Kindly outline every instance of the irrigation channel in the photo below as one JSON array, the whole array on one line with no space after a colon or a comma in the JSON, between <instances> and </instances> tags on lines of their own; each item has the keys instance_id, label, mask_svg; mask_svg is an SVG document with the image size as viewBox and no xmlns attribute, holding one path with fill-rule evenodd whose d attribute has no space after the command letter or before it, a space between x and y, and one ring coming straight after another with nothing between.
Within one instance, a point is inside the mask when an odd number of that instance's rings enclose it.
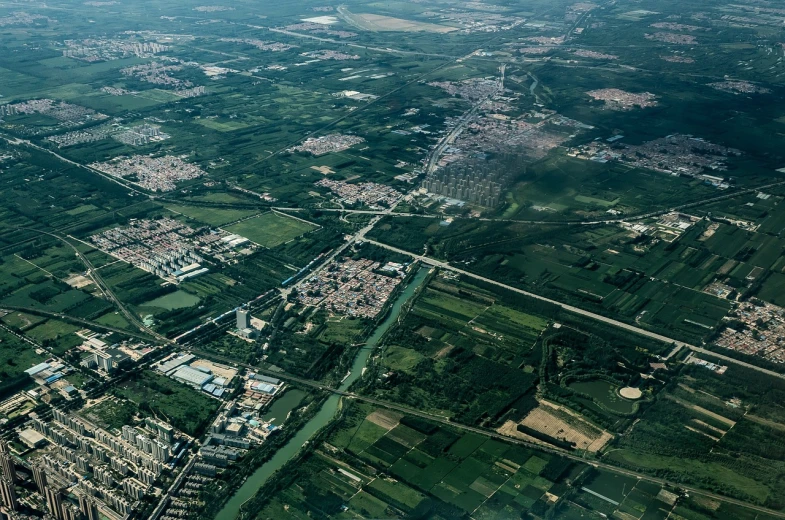
<instances>
[{"instance_id":1,"label":"irrigation channel","mask_svg":"<svg viewBox=\"0 0 785 520\"><path fill-rule=\"evenodd\" d=\"M334 418L339 407L341 397L333 393L325 402L317 414L299 430L291 440L275 453L273 457L257 469L244 483L230 499L221 511L216 515L215 520L236 520L243 504L254 496L273 474L295 456L311 437ZM345 391L361 376L373 352L384 335L396 321L405 302L411 298L417 288L427 276L429 269L422 267L415 275L407 287L400 293L387 316L366 341L366 346L359 351L353 363L350 373L338 389Z\"/></svg>"}]
</instances>

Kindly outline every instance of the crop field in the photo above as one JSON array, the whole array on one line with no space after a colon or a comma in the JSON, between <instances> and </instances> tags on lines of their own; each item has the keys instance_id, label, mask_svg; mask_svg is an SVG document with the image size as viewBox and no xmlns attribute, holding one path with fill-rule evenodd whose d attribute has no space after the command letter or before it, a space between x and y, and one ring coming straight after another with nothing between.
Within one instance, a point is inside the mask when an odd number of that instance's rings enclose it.
<instances>
[{"instance_id":1,"label":"crop field","mask_svg":"<svg viewBox=\"0 0 785 520\"><path fill-rule=\"evenodd\" d=\"M449 341L446 335L450 332L472 337L489 338L503 345L513 343L517 346L525 345L529 342L534 342L539 334L547 325L547 321L540 316L524 313L495 301L488 295L484 294L474 287L434 281L417 301L411 313L442 325L444 330L436 328L428 331L428 337L442 342ZM438 349L436 344L433 349Z\"/></svg>"},{"instance_id":2,"label":"crop field","mask_svg":"<svg viewBox=\"0 0 785 520\"><path fill-rule=\"evenodd\" d=\"M26 331L26 334L38 341L43 341L53 339L72 334L80 329L79 327L66 323L54 320L47 320L46 322Z\"/></svg>"},{"instance_id":3,"label":"crop field","mask_svg":"<svg viewBox=\"0 0 785 520\"><path fill-rule=\"evenodd\" d=\"M168 205L166 208L175 213L183 215L191 219L217 227L250 217L258 212L251 210L237 210L214 208L209 208L194 206Z\"/></svg>"},{"instance_id":4,"label":"crop field","mask_svg":"<svg viewBox=\"0 0 785 520\"><path fill-rule=\"evenodd\" d=\"M104 267L101 271L101 275L105 283L116 293L119 298L127 304L138 304L149 300L152 295L157 295L161 290L162 280L153 275L124 262L118 262Z\"/></svg>"},{"instance_id":5,"label":"crop field","mask_svg":"<svg viewBox=\"0 0 785 520\"><path fill-rule=\"evenodd\" d=\"M715 279L716 271L728 258L717 251L709 262L714 244L720 244L734 259L740 250L758 252L753 255L762 265L771 265L775 260L770 252L777 249L740 239L738 246L723 239L723 228L703 243L699 238L707 225L704 221L694 225L677 242L641 241L621 226L584 229L509 224L477 223L470 220L457 220L445 227L430 218L386 219L373 238L410 251L421 251L425 242L437 257L459 262L468 262L469 269L483 275L603 314L636 322L640 326L665 332L671 336L694 340L706 337L719 326L732 306L728 301L701 290ZM742 281L752 269L730 275Z\"/></svg>"},{"instance_id":6,"label":"crop field","mask_svg":"<svg viewBox=\"0 0 785 520\"><path fill-rule=\"evenodd\" d=\"M287 504L296 510L289 513L298 516L307 514L318 502L324 513L344 502L349 509L334 512L338 518L349 518L353 515L387 517L394 511L451 517L470 514L476 518L513 518L528 510L546 512L556 500L551 491L561 494L568 490L562 480L569 474L577 474L576 466L557 456L536 453L523 448L382 410L374 410L363 405L351 405L347 415L325 442L341 451L333 452L319 448L307 458L295 477L296 484L272 497L258 517L263 518Z\"/></svg>"},{"instance_id":7,"label":"crop field","mask_svg":"<svg viewBox=\"0 0 785 520\"><path fill-rule=\"evenodd\" d=\"M107 313L96 318L94 322L104 325L121 329L132 329L134 328L127 320L124 316L117 311L111 311Z\"/></svg>"},{"instance_id":8,"label":"crop field","mask_svg":"<svg viewBox=\"0 0 785 520\"><path fill-rule=\"evenodd\" d=\"M442 34L456 30L455 28L436 25L373 14L354 14L348 13L347 17L353 25L355 24L360 28L371 31L421 32L422 31Z\"/></svg>"},{"instance_id":9,"label":"crop field","mask_svg":"<svg viewBox=\"0 0 785 520\"><path fill-rule=\"evenodd\" d=\"M398 0L354 0L347 6L316 1L215 3L137 0L133 2L48 0L0 7L0 310L0 321L67 363L76 363L79 328L137 330L125 310L168 339L248 302L267 325L249 342L208 325L187 346L266 370L338 386L378 323L298 305L298 282L344 244L346 256L405 263L425 254L458 270L434 268L382 337L350 391L376 400L376 405L343 399L334 420L315 432L294 462L268 480L247 518L468 518L482 520L537 518L644 520L769 520L744 508L578 462L581 457L785 512L785 389L780 380L705 353L700 356L725 368L695 364L698 354L670 343L679 340L780 372L785 307L785 167L785 64L781 6L720 0L635 2ZM82 368L66 373L69 383L93 393L83 415L111 430L153 415L198 438L218 411L220 400L137 366L97 385ZM90 236L165 215L202 231L219 228L258 244L237 255L204 253L205 272L175 284L93 248ZM188 519L214 518L212 509L293 432L284 428L188 498ZM35 384L22 371L43 359L31 345L0 329L0 401ZM354 202L339 193L341 184L378 183L403 195L393 212L377 186L363 184L370 197ZM124 158L154 164L150 170L100 172L93 164ZM295 405L292 426L310 420L319 392ZM383 408L384 403L400 405L452 421L438 424ZM35 406L75 404L54 385ZM479 434L480 428L537 444L531 449ZM161 490L133 505L139 517L148 517ZM665 337L662 342L599 318L609 318ZM564 305L548 304L509 289L522 289ZM27 505L40 503L25 486L18 489ZM98 274L114 294L106 295L90 277ZM154 487L166 489L174 475L167 470ZM400 254L367 242L365 237L411 253ZM335 192L314 184L325 178L337 183ZM554 448L576 456L574 463L557 455ZM134 250L144 238L122 244Z\"/></svg>"},{"instance_id":10,"label":"crop field","mask_svg":"<svg viewBox=\"0 0 785 520\"><path fill-rule=\"evenodd\" d=\"M30 328L45 321L46 318L20 312L11 312L0 318L4 324L23 331L28 328Z\"/></svg>"},{"instance_id":11,"label":"crop field","mask_svg":"<svg viewBox=\"0 0 785 520\"><path fill-rule=\"evenodd\" d=\"M775 439L784 429L782 409L761 394L763 387L767 393L780 391L781 384L768 378L754 389L743 390L749 383L733 387L733 383L743 377L745 369L732 367L721 376L697 366L688 371L673 390L661 394L653 405L642 415L640 420L624 438L619 438L618 449L608 451L604 459L629 468L669 475L684 481L699 482L706 488L720 490L726 494L756 503L777 506L779 499L777 478L785 469L785 458ZM750 409L756 409L751 418L746 415Z\"/></svg>"},{"instance_id":12,"label":"crop field","mask_svg":"<svg viewBox=\"0 0 785 520\"><path fill-rule=\"evenodd\" d=\"M327 344L336 343L345 345L354 343L358 337L364 325L362 320L343 317L328 320L324 323L324 330L314 333L316 338L320 341Z\"/></svg>"},{"instance_id":13,"label":"crop field","mask_svg":"<svg viewBox=\"0 0 785 520\"><path fill-rule=\"evenodd\" d=\"M20 340L15 336L9 333L4 330L0 330L0 339L2 339L2 348L0 348L0 373L2 377L0 380L0 390L5 382L21 376L28 377L23 374L25 370L45 360L41 355L35 353L34 347Z\"/></svg>"},{"instance_id":14,"label":"crop field","mask_svg":"<svg viewBox=\"0 0 785 520\"><path fill-rule=\"evenodd\" d=\"M130 204L130 198L117 186L73 166L66 166L39 152L33 151L26 157L17 157L3 161L3 174L6 181L0 189L0 194L5 202L0 209L2 216L2 229L10 230L18 226L29 226L40 223L56 228L100 218L108 212ZM0 156L11 150L3 141L0 145ZM50 196L53 192L59 194L55 200ZM31 183L25 179L38 179Z\"/></svg>"},{"instance_id":15,"label":"crop field","mask_svg":"<svg viewBox=\"0 0 785 520\"><path fill-rule=\"evenodd\" d=\"M640 389L642 402L647 402L663 388L660 380L640 381L640 373L648 370L653 356L666 354L672 347L636 336L629 336L516 296L438 275L422 289L405 317L388 336L379 374L387 374L380 381L365 383L363 390L370 395L428 409L461 422L504 428L516 435L515 428L538 404L533 397L533 385L537 380L539 392L552 399L559 421L565 421L581 433L572 440L583 449L600 450L616 431L622 431L630 425L641 404L618 397L618 389L630 385Z\"/></svg>"},{"instance_id":16,"label":"crop field","mask_svg":"<svg viewBox=\"0 0 785 520\"><path fill-rule=\"evenodd\" d=\"M479 519L517 518L526 513L559 518L599 518L612 516L625 519L720 518L724 514L751 520L755 515L747 508L712 502L701 496L686 498L674 489L604 470L598 470L551 455L469 433L360 403L350 403L339 421L286 477L287 486L277 487L264 501L255 518L277 517L307 518L317 514L340 518L422 515L434 518L457 518L467 516Z\"/></svg>"},{"instance_id":17,"label":"crop field","mask_svg":"<svg viewBox=\"0 0 785 520\"><path fill-rule=\"evenodd\" d=\"M505 218L544 220L567 220L606 216L606 211L611 208L626 215L643 213L650 208L689 202L713 195L716 190L697 181L634 168L619 164L609 166L556 154L531 166L518 184L511 188L507 203L500 210Z\"/></svg>"},{"instance_id":18,"label":"crop field","mask_svg":"<svg viewBox=\"0 0 785 520\"><path fill-rule=\"evenodd\" d=\"M54 320L48 320L43 323L25 331L25 334L35 341L52 348L55 353L62 354L74 347L82 343L83 340L74 334L74 333L82 328L65 322Z\"/></svg>"},{"instance_id":19,"label":"crop field","mask_svg":"<svg viewBox=\"0 0 785 520\"><path fill-rule=\"evenodd\" d=\"M760 519L769 520L775 518L774 516L760 513L748 508L697 496L678 501L671 518L697 520L703 520L727 518L737 518L740 520L751 520Z\"/></svg>"},{"instance_id":20,"label":"crop field","mask_svg":"<svg viewBox=\"0 0 785 520\"><path fill-rule=\"evenodd\" d=\"M313 225L291 217L287 217L277 213L270 212L227 227L226 230L243 236L258 244L268 248L275 247L317 228Z\"/></svg>"},{"instance_id":21,"label":"crop field","mask_svg":"<svg viewBox=\"0 0 785 520\"><path fill-rule=\"evenodd\" d=\"M244 257L239 263L212 270L199 278L182 283L177 287L167 286L161 278L121 261L99 263L101 276L121 301L135 311L140 318L152 316L154 327L164 334L176 334L197 325L206 317L213 317L257 296L294 274L293 268L286 265L289 259L283 254L284 259L280 260L261 252ZM78 315L93 318L101 323L122 328L127 326L125 319L112 313L116 310L107 301L95 298L90 304L78 308ZM20 267L26 273L31 271L21 262ZM95 252L99 257L110 258L99 252ZM20 297L9 301L22 301Z\"/></svg>"},{"instance_id":22,"label":"crop field","mask_svg":"<svg viewBox=\"0 0 785 520\"><path fill-rule=\"evenodd\" d=\"M528 392L534 379L531 364L538 354L532 348L539 334L547 325L547 320L535 314L521 311L481 289L467 284L436 278L420 293L406 317L388 338L382 370L406 374L407 383L398 387L393 379L389 385L375 385L374 392L406 402L420 402L436 412L454 414L463 421L493 420L500 411ZM527 371L517 370L528 363L531 368ZM465 404L454 398L462 394Z\"/></svg>"}]
</instances>

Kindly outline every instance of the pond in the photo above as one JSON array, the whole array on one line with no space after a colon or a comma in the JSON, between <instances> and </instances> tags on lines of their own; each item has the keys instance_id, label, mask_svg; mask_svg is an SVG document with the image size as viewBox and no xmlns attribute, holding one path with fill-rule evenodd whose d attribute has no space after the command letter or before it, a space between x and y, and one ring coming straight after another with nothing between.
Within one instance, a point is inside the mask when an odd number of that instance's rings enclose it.
<instances>
[{"instance_id":1,"label":"pond","mask_svg":"<svg viewBox=\"0 0 785 520\"><path fill-rule=\"evenodd\" d=\"M142 304L141 307L155 307L167 310L172 310L191 307L199 303L200 298L194 295L181 290L178 290Z\"/></svg>"},{"instance_id":2,"label":"pond","mask_svg":"<svg viewBox=\"0 0 785 520\"><path fill-rule=\"evenodd\" d=\"M603 380L597 379L598 380L578 381L569 384L567 388L588 395L608 409L614 412L625 414L631 413L635 410L634 402L622 398L618 393L618 386Z\"/></svg>"},{"instance_id":3,"label":"pond","mask_svg":"<svg viewBox=\"0 0 785 520\"><path fill-rule=\"evenodd\" d=\"M263 417L265 421L272 421L274 418L274 424L279 425L285 421L289 413L297 407L305 396L307 392L297 389L286 390L283 395L275 399L275 400Z\"/></svg>"}]
</instances>

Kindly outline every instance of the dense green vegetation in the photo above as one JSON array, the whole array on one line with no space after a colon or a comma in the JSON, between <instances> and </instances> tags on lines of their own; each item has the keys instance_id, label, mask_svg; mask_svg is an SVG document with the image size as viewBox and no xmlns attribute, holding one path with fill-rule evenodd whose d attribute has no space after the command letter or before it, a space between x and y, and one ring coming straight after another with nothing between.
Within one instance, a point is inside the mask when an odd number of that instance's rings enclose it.
<instances>
[{"instance_id":1,"label":"dense green vegetation","mask_svg":"<svg viewBox=\"0 0 785 520\"><path fill-rule=\"evenodd\" d=\"M577 485L585 468L556 456L547 455L461 431L359 404L351 403L343 412L341 420L319 435L324 443L309 452L277 482L246 507L256 512L256 519L276 518L289 508L289 514L300 516L349 518L358 514L364 517L385 517L403 515L419 518L467 518L470 514L485 518L519 516L529 510L544 514L553 507L548 492L564 497L570 495L570 484Z\"/></svg>"},{"instance_id":2,"label":"dense green vegetation","mask_svg":"<svg viewBox=\"0 0 785 520\"><path fill-rule=\"evenodd\" d=\"M497 426L509 418L520 419L535 406L535 386L539 382L538 393L577 409L599 423L620 430L628 426L632 409L627 413L592 404L592 399L568 387L572 381L606 379L620 386L637 386L648 396L662 385L640 378L640 372L649 370L648 363L667 351L667 345L636 336L632 337L533 301L508 292L479 287L463 281L437 276L423 289L398 327L388 334L383 360L373 378L365 384L364 392L447 415L465 423Z\"/></svg>"},{"instance_id":3,"label":"dense green vegetation","mask_svg":"<svg viewBox=\"0 0 785 520\"><path fill-rule=\"evenodd\" d=\"M199 391L154 372L133 373L128 380L120 384L114 391L119 396L129 400L146 416L161 416L175 427L191 436L198 436L203 433L220 403L216 400Z\"/></svg>"},{"instance_id":4,"label":"dense green vegetation","mask_svg":"<svg viewBox=\"0 0 785 520\"><path fill-rule=\"evenodd\" d=\"M121 429L123 425L132 424L138 412L138 406L128 400L112 399L106 399L97 404L84 409L80 413L94 423L99 424L103 427L109 429Z\"/></svg>"},{"instance_id":5,"label":"dense green vegetation","mask_svg":"<svg viewBox=\"0 0 785 520\"><path fill-rule=\"evenodd\" d=\"M186 345L221 359L338 385L377 322L301 306L295 292L278 295L372 221L367 238L451 263L455 267L672 338L712 349L724 330L747 330L739 305L748 301L785 306L785 190L782 185L785 82L781 9L764 2L744 6L719 0L637 2L348 0L340 9L318 0L202 4L196 1L52 2L0 6L0 308L7 309L0 332L0 398L33 386L22 370L53 355L78 364L81 327L140 331L120 307L170 339L269 292L252 310L268 324L253 342L226 334L227 321L205 327ZM722 374L685 362L688 348L669 358L673 347L443 269L434 273L401 315L353 391L477 427L493 429L521 421L544 403L559 407L568 425L613 436L596 452L579 453L632 471L667 478L779 510L785 510L785 412L781 380L733 364ZM345 402L341 417L245 508L251 517L567 518L754 518L746 509L701 498L661 494L659 486L573 463L556 455L354 402ZM204 275L175 284L93 248L91 235L163 215L210 233L220 229L247 237L261 247L227 261L208 257ZM110 429L153 414L199 437L221 403L143 367L117 385L106 378L110 396L82 413ZM507 173L497 207L458 204L418 192L433 150L446 151L442 163L470 161ZM154 192L98 172L89 164L134 155L177 156L200 167L206 175L179 182L172 191ZM308 395L307 411L206 487L192 516L210 519L228 494L308 419L324 396ZM735 149L692 176L664 151L646 168L629 164L643 154L627 149L676 133ZM373 201L351 202L314 183L322 180L385 184L407 195L391 214L378 215ZM506 150L463 143L493 134L480 117L443 141L471 110L521 134ZM346 149L314 154L293 149L306 139L335 133L363 138ZM589 92L612 88L656 101L647 108L591 100ZM562 431L518 425L516 431L573 452ZM377 260L408 262L413 258L365 243L347 251ZM9 104L44 99L75 105L66 111L3 110ZM488 94L450 89L504 77L500 92L480 105ZM783 317L776 311L750 335L780 348L772 329ZM131 141L121 132L152 123L168 138ZM69 374L69 382L100 397L104 388L82 371ZM759 361L762 349L717 351L781 371L780 363ZM576 150L585 145L607 146L608 157L578 158ZM47 399L77 409L55 390ZM138 510L145 517L155 505L149 496ZM641 392L640 399L623 398L622 388ZM145 78L138 68L167 67ZM82 277L96 273L110 290ZM309 26L308 18L333 17Z\"/></svg>"}]
</instances>

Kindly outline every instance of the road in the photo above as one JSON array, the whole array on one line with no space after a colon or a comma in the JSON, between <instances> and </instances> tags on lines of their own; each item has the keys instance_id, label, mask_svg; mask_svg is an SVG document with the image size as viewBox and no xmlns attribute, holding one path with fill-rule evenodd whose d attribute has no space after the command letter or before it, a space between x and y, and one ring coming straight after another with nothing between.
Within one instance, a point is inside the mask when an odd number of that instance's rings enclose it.
<instances>
[{"instance_id":1,"label":"road","mask_svg":"<svg viewBox=\"0 0 785 520\"><path fill-rule=\"evenodd\" d=\"M155 197L150 195L135 188L128 183L87 165L81 164L60 155L53 151L27 140L12 138L0 134L0 138L5 140L10 144L16 146L24 145L49 154L70 165L86 169L106 179L119 185L136 194L154 199Z\"/></svg>"},{"instance_id":2,"label":"road","mask_svg":"<svg viewBox=\"0 0 785 520\"><path fill-rule=\"evenodd\" d=\"M366 240L365 236L376 224L384 216L393 211L395 206L393 206L386 210L381 212L376 216L364 227L357 232L349 239L331 253L317 266L311 272L317 273L331 263L331 261L348 248L358 242ZM285 300L289 295L293 289L301 285L307 277L303 276L298 282L286 288L281 289L281 294Z\"/></svg>"},{"instance_id":3,"label":"road","mask_svg":"<svg viewBox=\"0 0 785 520\"><path fill-rule=\"evenodd\" d=\"M56 239L62 242L71 248L86 268L86 274L90 277L106 298L113 302L116 307L120 310L129 322L140 330L165 343L171 343L171 340L163 336L146 326L130 311L125 306L116 296L109 286L104 281L92 264L81 251L68 240L58 234L33 228L15 228L17 229L46 235ZM69 235L69 239L78 240L74 238Z\"/></svg>"},{"instance_id":4,"label":"road","mask_svg":"<svg viewBox=\"0 0 785 520\"><path fill-rule=\"evenodd\" d=\"M450 270L537 299L558 305L566 310L595 319L626 330L662 341L675 344L703 354L709 354L725 361L750 368L772 376L785 379L784 375L719 354L597 314L525 291L460 269L434 259L402 250L371 240L375 245L407 255L415 257L427 264ZM611 224L654 217L667 213L686 209L785 184L785 180L709 198L631 217L590 221L571 221L561 222L481 218L475 220L525 223L539 225L592 225ZM167 338L153 331L140 322L136 316L128 310L103 281L87 258L69 241L57 234L31 228L18 228L25 230L48 235L62 241L72 248L87 268L87 272L99 288L120 310L131 323L142 331L161 341L170 342ZM317 270L321 268L355 242L363 240L365 236L383 216L395 216L433 218L441 218L436 215L421 215L409 213L395 213L393 208L381 211L326 209L320 211L329 211L374 214L376 218L330 255ZM464 115L452 131L443 137L433 150L427 162L426 173L432 171L445 147L457 136L476 111L488 98L476 104ZM54 156L71 165L85 168L140 195L155 198L99 171L66 158L50 150L26 140L11 138L0 135L0 137L13 145L25 145ZM505 67L504 63L500 68L499 91L503 88ZM420 79L422 75L417 78L388 93L388 95ZM273 208L279 211L302 211L300 208L280 208ZM284 297L292 290L290 288L284 291ZM330 124L334 124L344 118L340 118Z\"/></svg>"},{"instance_id":5,"label":"road","mask_svg":"<svg viewBox=\"0 0 785 520\"><path fill-rule=\"evenodd\" d=\"M486 283L491 284L534 299L556 305L569 312L583 316L653 339L680 347L689 349L695 352L710 355L724 361L758 371L767 375L785 380L785 375L742 361L684 342L623 322L570 305L527 291L476 274L453 266L449 263L433 259L422 254L417 254L370 239L365 239L369 243L394 252L409 256L425 264L451 271Z\"/></svg>"},{"instance_id":6,"label":"road","mask_svg":"<svg viewBox=\"0 0 785 520\"><path fill-rule=\"evenodd\" d=\"M489 100L503 91L504 87L505 74L506 64L502 64L499 69L500 75L496 89L485 97L477 102L471 109L463 114L456 125L451 131L441 138L439 142L428 157L425 172L426 176L432 173L435 169L439 159L446 147L453 142L458 135L462 132L468 122L472 120L479 109Z\"/></svg>"},{"instance_id":7,"label":"road","mask_svg":"<svg viewBox=\"0 0 785 520\"><path fill-rule=\"evenodd\" d=\"M468 220L486 222L502 222L522 224L560 226L586 226L619 224L652 218L669 213L709 204L768 189L779 186L785 185L785 181L776 182L736 191L716 196L636 215L598 220L567 220L563 221L510 219L487 217L467 217L456 215L449 215L454 220ZM411 217L443 219L447 215L439 214L424 214L405 212L397 212L386 210L363 210L332 208L304 208L275 206L271 208L280 212L294 212L313 211L378 215L387 215L393 217Z\"/></svg>"},{"instance_id":8,"label":"road","mask_svg":"<svg viewBox=\"0 0 785 520\"><path fill-rule=\"evenodd\" d=\"M332 393L343 397L360 401L419 417L458 429L474 433L506 442L521 445L534 450L558 455L577 462L583 463L612 472L655 483L683 489L688 492L705 496L720 501L745 507L763 513L785 519L785 513L779 512L713 493L702 489L655 477L594 460L588 460L583 457L572 452L547 445L535 443L501 434L495 431L454 422L447 418L425 412L395 403L377 399L338 389L320 382L260 368L253 365L239 362L234 359L195 349L189 349L191 353L204 357L231 364L238 365L286 381L297 383L315 389Z\"/></svg>"},{"instance_id":9,"label":"road","mask_svg":"<svg viewBox=\"0 0 785 520\"><path fill-rule=\"evenodd\" d=\"M179 488L182 482L187 476L192 468L197 459L195 456L192 456L186 465L174 481L165 494L160 500L155 509L149 518L149 520L157 520L168 504L171 497Z\"/></svg>"},{"instance_id":10,"label":"road","mask_svg":"<svg viewBox=\"0 0 785 520\"><path fill-rule=\"evenodd\" d=\"M319 134L343 121L376 105L383 103L386 99L410 85L414 84L452 63L453 62L445 62L424 73L418 75L412 79L366 103L353 110L302 136L292 143L281 147L247 166L248 167L254 166L282 153L289 149L293 146Z\"/></svg>"},{"instance_id":11,"label":"road","mask_svg":"<svg viewBox=\"0 0 785 520\"><path fill-rule=\"evenodd\" d=\"M435 53L425 53L421 52L400 50L387 47L383 48L363 45L355 43L337 40L330 38L319 37L314 35L307 34L276 28L268 28L269 31L290 36L319 41L325 43L329 43L384 53L406 56L421 56L448 59L456 59L461 57L459 56Z\"/></svg>"},{"instance_id":12,"label":"road","mask_svg":"<svg viewBox=\"0 0 785 520\"><path fill-rule=\"evenodd\" d=\"M131 331L101 324L97 322L76 317L62 313L43 310L29 307L1 304L0 309L22 312L27 314L43 316L77 324L94 329L103 330L109 332L113 332L127 336L131 336L142 340L149 341L153 339L146 335L142 335Z\"/></svg>"}]
</instances>

